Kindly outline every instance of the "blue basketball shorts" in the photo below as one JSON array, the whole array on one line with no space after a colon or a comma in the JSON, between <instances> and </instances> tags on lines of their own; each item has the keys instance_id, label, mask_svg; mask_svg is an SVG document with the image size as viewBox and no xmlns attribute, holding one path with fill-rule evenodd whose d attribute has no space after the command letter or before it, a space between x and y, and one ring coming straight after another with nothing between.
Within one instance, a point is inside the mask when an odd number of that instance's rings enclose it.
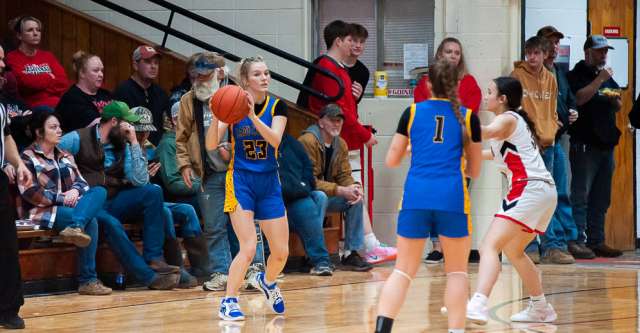
<instances>
[{"instance_id":1,"label":"blue basketball shorts","mask_svg":"<svg viewBox=\"0 0 640 333\"><path fill-rule=\"evenodd\" d=\"M263 172L253 172L244 170L235 169L227 171L226 182L224 212L233 212L238 204L245 210L253 211L255 219L262 220L266 220L285 217L285 206L282 197L281 185L277 171Z\"/></svg>"},{"instance_id":2,"label":"blue basketball shorts","mask_svg":"<svg viewBox=\"0 0 640 333\"><path fill-rule=\"evenodd\" d=\"M397 231L398 235L407 238L427 238L431 235L440 235L452 238L459 238L469 236L472 230L471 219L470 215L462 213L427 209L402 209L398 215Z\"/></svg>"}]
</instances>

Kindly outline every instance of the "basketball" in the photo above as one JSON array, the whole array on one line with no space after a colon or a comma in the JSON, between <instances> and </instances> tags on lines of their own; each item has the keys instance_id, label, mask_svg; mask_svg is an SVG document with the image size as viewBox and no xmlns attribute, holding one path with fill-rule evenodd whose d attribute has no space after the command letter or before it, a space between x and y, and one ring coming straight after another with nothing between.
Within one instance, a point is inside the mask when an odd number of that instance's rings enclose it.
<instances>
[{"instance_id":1,"label":"basketball","mask_svg":"<svg viewBox=\"0 0 640 333\"><path fill-rule=\"evenodd\" d=\"M244 118L249 111L248 100L245 90L235 85L227 85L217 90L210 100L209 106L216 117L221 121L228 124L235 124Z\"/></svg>"}]
</instances>

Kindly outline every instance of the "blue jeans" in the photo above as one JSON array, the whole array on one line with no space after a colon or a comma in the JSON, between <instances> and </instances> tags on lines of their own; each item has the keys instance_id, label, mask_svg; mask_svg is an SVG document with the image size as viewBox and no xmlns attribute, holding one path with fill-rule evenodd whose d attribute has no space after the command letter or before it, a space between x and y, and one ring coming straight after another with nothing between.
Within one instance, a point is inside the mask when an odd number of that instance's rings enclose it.
<instances>
[{"instance_id":1,"label":"blue jeans","mask_svg":"<svg viewBox=\"0 0 640 333\"><path fill-rule=\"evenodd\" d=\"M577 242L593 246L603 244L605 239L604 228L605 216L610 204L612 180L615 166L613 148L602 148L578 142L571 142L570 157L572 176L571 195L573 214L578 229Z\"/></svg>"},{"instance_id":2,"label":"blue jeans","mask_svg":"<svg viewBox=\"0 0 640 333\"><path fill-rule=\"evenodd\" d=\"M207 241L209 251L210 271L213 273L219 273L228 274L229 267L231 262L231 256L227 229L230 224L229 215L224 213L225 186L226 178L226 172L216 172L208 176L203 186L205 190L198 193L198 200L201 212L204 219L204 234Z\"/></svg>"},{"instance_id":3,"label":"blue jeans","mask_svg":"<svg viewBox=\"0 0 640 333\"><path fill-rule=\"evenodd\" d=\"M306 253L310 261L313 266L326 265L330 264L329 254L325 244L323 225L326 210L328 203L328 197L323 191L312 191L308 197L298 199L286 205L288 221L290 229L299 235L301 239Z\"/></svg>"},{"instance_id":4,"label":"blue jeans","mask_svg":"<svg viewBox=\"0 0 640 333\"><path fill-rule=\"evenodd\" d=\"M361 250L364 246L363 208L363 203L361 201L353 205L347 203L345 198L335 196L329 198L326 212L345 212L345 233L344 250L349 251L356 251Z\"/></svg>"},{"instance_id":5,"label":"blue jeans","mask_svg":"<svg viewBox=\"0 0 640 333\"><path fill-rule=\"evenodd\" d=\"M146 285L150 285L155 276L155 272L148 266L133 243L129 239L120 221L103 209L98 213L97 218L99 224L101 228L105 239L113 253L125 270L133 275L135 279Z\"/></svg>"},{"instance_id":6,"label":"blue jeans","mask_svg":"<svg viewBox=\"0 0 640 333\"><path fill-rule=\"evenodd\" d=\"M107 196L106 188L100 187L93 187L83 195L74 207L58 206L53 228L59 232L67 227L80 228L91 237L91 241L87 247L83 248L77 248L77 255L78 283L82 285L97 280L96 267L96 263L95 259L98 241L98 224L95 218L102 209Z\"/></svg>"},{"instance_id":7,"label":"blue jeans","mask_svg":"<svg viewBox=\"0 0 640 333\"><path fill-rule=\"evenodd\" d=\"M131 218L139 217L142 212L144 222L143 225L143 257L148 262L155 260L163 260L163 247L165 238L164 227L165 227L163 215L163 197L162 190L158 185L152 184L148 184L143 186L129 188L121 190L110 200L105 204L105 210L114 217L121 221Z\"/></svg>"},{"instance_id":8,"label":"blue jeans","mask_svg":"<svg viewBox=\"0 0 640 333\"><path fill-rule=\"evenodd\" d=\"M575 221L572 214L571 202L569 197L568 184L568 173L567 175L568 159L559 143L545 150L543 157L546 166L550 168L555 183L558 196L557 206L545 234L540 236L541 242L541 247L543 252L553 248L567 251L567 242L576 239L578 233Z\"/></svg>"},{"instance_id":9,"label":"blue jeans","mask_svg":"<svg viewBox=\"0 0 640 333\"><path fill-rule=\"evenodd\" d=\"M165 202L163 205L165 224L165 233L168 238L172 239L176 239L177 237L174 224L180 225L182 232L182 238L194 238L198 236L202 233L198 217L195 210L191 205L183 203L175 203Z\"/></svg>"}]
</instances>

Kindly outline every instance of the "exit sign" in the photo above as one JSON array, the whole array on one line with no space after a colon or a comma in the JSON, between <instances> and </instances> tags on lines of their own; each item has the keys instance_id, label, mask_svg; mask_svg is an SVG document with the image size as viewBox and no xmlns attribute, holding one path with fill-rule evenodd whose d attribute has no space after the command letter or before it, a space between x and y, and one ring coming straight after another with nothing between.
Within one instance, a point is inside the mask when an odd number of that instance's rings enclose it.
<instances>
[{"instance_id":1,"label":"exit sign","mask_svg":"<svg viewBox=\"0 0 640 333\"><path fill-rule=\"evenodd\" d=\"M606 37L619 37L621 36L620 31L620 27L618 26L606 26L604 27L603 28L603 35Z\"/></svg>"}]
</instances>

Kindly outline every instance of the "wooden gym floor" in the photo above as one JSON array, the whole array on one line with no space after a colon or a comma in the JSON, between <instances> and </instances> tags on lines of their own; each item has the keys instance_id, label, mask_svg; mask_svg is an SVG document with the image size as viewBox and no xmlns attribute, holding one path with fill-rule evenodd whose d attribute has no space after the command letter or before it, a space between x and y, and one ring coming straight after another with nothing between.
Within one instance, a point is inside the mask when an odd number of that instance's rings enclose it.
<instances>
[{"instance_id":1,"label":"wooden gym floor","mask_svg":"<svg viewBox=\"0 0 640 333\"><path fill-rule=\"evenodd\" d=\"M30 297L21 311L29 332L303 332L330 332L347 333L372 332L375 319L375 306L378 293L392 266L386 265L366 273L338 272L332 277L313 277L306 274L287 274L281 284L287 307L286 317L275 317L265 307L262 295L255 292L241 294L241 304L248 318L242 326L228 326L218 320L216 313L222 292L204 292L200 287L189 290L153 291L140 289L117 292L109 296L81 296L74 294ZM491 297L491 320L485 327L468 324L467 332L638 332L638 323L640 280L638 276L640 258L636 253L617 260L587 262L564 266L541 265L545 292L558 313L559 319L553 324L510 325L507 318L525 305L521 283L511 266L505 266ZM446 318L439 313L446 279L441 265L423 265L412 285L406 302L395 322L394 332L446 332ZM471 283L474 288L478 264L471 267Z\"/></svg>"}]
</instances>

